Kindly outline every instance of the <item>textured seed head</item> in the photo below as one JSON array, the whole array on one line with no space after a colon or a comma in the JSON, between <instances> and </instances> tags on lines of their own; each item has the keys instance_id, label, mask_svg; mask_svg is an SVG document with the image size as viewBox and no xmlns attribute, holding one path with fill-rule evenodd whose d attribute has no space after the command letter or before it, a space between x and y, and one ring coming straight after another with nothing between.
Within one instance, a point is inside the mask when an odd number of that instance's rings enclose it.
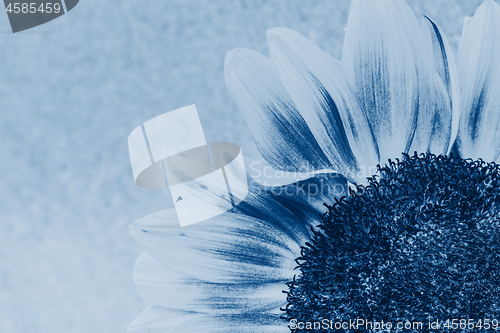
<instances>
[{"instance_id":1,"label":"textured seed head","mask_svg":"<svg viewBox=\"0 0 500 333\"><path fill-rule=\"evenodd\" d=\"M363 193L343 198L328 209L310 242L305 244L297 261L299 273L288 284L287 301L284 317L288 322L295 318L298 322L316 322L324 320L343 321L358 318L375 321L422 321L426 332L428 320L465 319L500 319L500 165L451 157L417 154L411 156L405 155L402 161L391 162L378 170L378 175L369 179L369 185ZM294 332L325 332L325 330L290 330ZM443 328L432 332L449 332Z\"/></svg>"}]
</instances>

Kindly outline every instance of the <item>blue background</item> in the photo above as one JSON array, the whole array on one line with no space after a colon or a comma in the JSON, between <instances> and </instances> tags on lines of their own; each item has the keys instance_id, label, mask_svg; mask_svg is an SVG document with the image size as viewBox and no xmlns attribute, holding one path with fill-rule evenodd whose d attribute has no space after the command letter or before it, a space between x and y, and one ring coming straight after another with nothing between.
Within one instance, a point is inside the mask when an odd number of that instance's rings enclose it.
<instances>
[{"instance_id":1,"label":"blue background","mask_svg":"<svg viewBox=\"0 0 500 333\"><path fill-rule=\"evenodd\" d=\"M140 189L135 185L128 156L127 137L136 126L162 113L195 103L208 141L227 141L239 144L247 157L259 158L243 119L225 88L223 70L225 52L236 47L252 48L268 56L265 35L266 28L282 26L299 31L335 57L340 59L349 1L259 0L250 1L128 0L82 0L71 12L51 22L25 32L12 34L6 14L0 14L0 315L0 332L124 332L127 326L145 306L135 290L132 280L133 264L141 251L128 234L127 225L136 219L172 205L167 192ZM417 15L427 14L444 29L456 54L464 16L473 14L480 1L413 0L408 2Z\"/></svg>"}]
</instances>

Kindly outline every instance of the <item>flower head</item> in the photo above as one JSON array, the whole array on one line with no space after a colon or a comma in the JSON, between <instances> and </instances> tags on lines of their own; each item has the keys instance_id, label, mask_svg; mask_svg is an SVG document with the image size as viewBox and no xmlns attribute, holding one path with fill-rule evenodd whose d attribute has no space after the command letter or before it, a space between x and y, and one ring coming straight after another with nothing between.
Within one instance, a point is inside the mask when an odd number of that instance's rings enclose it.
<instances>
[{"instance_id":1,"label":"flower head","mask_svg":"<svg viewBox=\"0 0 500 333\"><path fill-rule=\"evenodd\" d=\"M466 21L457 68L448 42L442 31L431 19L424 17L420 24L404 0L352 0L341 61L332 58L299 33L283 28L273 28L267 34L271 59L251 50L237 48L226 55L225 77L228 88L245 118L263 157L276 169L290 171L334 169L356 184L368 183L365 193L338 200L328 191L313 197L302 191L284 191L285 195L270 195L259 186L252 188L246 200L231 211L203 223L184 228L176 227L171 211L162 211L131 224L131 233L147 252L139 258L134 271L134 280L141 295L152 304L128 328L132 332L288 332L284 319L310 320L358 316L390 319L435 318L441 314L491 316L499 314L498 225L499 184L498 165L463 159L469 157L500 162L499 116L500 62L500 9L493 0L486 0L473 18ZM343 183L344 177L333 179L320 175L293 186L324 182L328 184ZM461 156L444 157L453 150ZM479 294L484 300L472 300ZM423 154L409 157L415 151Z\"/></svg>"},{"instance_id":2,"label":"flower head","mask_svg":"<svg viewBox=\"0 0 500 333\"><path fill-rule=\"evenodd\" d=\"M380 178L373 177L362 196L354 195L329 207L328 212L297 260L300 272L289 284L286 312L287 319L303 322L320 322L325 318L338 322L360 318L394 323L401 322L426 322L450 318L497 319L500 314L500 218L500 164L429 155L406 157L401 161L393 162L379 170ZM443 327L437 332L449 331Z\"/></svg>"}]
</instances>

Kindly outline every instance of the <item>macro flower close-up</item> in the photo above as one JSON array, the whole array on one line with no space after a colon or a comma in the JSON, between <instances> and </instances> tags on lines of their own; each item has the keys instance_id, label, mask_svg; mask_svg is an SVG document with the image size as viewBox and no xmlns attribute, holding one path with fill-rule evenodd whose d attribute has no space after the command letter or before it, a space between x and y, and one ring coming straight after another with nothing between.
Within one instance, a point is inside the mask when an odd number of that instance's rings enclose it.
<instances>
[{"instance_id":1,"label":"macro flower close-up","mask_svg":"<svg viewBox=\"0 0 500 333\"><path fill-rule=\"evenodd\" d=\"M500 97L500 7L492 0L486 0L471 18L466 18L456 62L445 34L431 18L424 16L419 22L404 0L352 0L347 23L341 61L330 56L301 34L286 28L273 28L266 32L270 58L250 49L237 48L226 53L224 74L226 85L249 127L261 155L276 171L317 173L297 183L282 186L279 194L269 192L261 185L250 182L247 198L228 212L199 223L180 228L174 208L161 211L135 221L128 229L144 251L135 264L133 278L139 293L149 305L129 327L127 332L272 332L381 331L371 327L334 327L335 323L358 319L389 322L397 332L397 323L424 323L405 331L448 331L445 325L431 330L427 322L465 319L497 326L500 319L500 166ZM339 184L345 189L340 195L332 190ZM320 193L307 191L312 187L324 189Z\"/></svg>"}]
</instances>

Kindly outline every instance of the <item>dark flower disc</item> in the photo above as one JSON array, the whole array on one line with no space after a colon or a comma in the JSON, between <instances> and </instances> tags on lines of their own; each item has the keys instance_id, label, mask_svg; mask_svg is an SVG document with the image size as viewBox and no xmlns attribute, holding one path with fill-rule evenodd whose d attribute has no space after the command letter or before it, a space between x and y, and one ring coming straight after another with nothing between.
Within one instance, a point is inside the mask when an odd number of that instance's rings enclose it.
<instances>
[{"instance_id":1,"label":"dark flower disc","mask_svg":"<svg viewBox=\"0 0 500 333\"><path fill-rule=\"evenodd\" d=\"M310 242L305 244L297 261L299 273L288 284L287 303L284 316L292 332L343 332L383 332L369 327L334 327L333 323L360 319L373 322L390 322L393 326L391 332L397 332L396 322L423 322L423 327L400 330L406 332L474 332L483 330L477 326L470 330L472 321L476 326L500 320L500 166L496 164L428 154L414 154L378 169L378 176L370 177L368 186L336 202L323 217ZM466 331L463 325L450 330L453 318L458 325L468 320ZM314 327L305 323L329 322L331 326ZM438 319L441 327L430 329L428 324Z\"/></svg>"}]
</instances>

